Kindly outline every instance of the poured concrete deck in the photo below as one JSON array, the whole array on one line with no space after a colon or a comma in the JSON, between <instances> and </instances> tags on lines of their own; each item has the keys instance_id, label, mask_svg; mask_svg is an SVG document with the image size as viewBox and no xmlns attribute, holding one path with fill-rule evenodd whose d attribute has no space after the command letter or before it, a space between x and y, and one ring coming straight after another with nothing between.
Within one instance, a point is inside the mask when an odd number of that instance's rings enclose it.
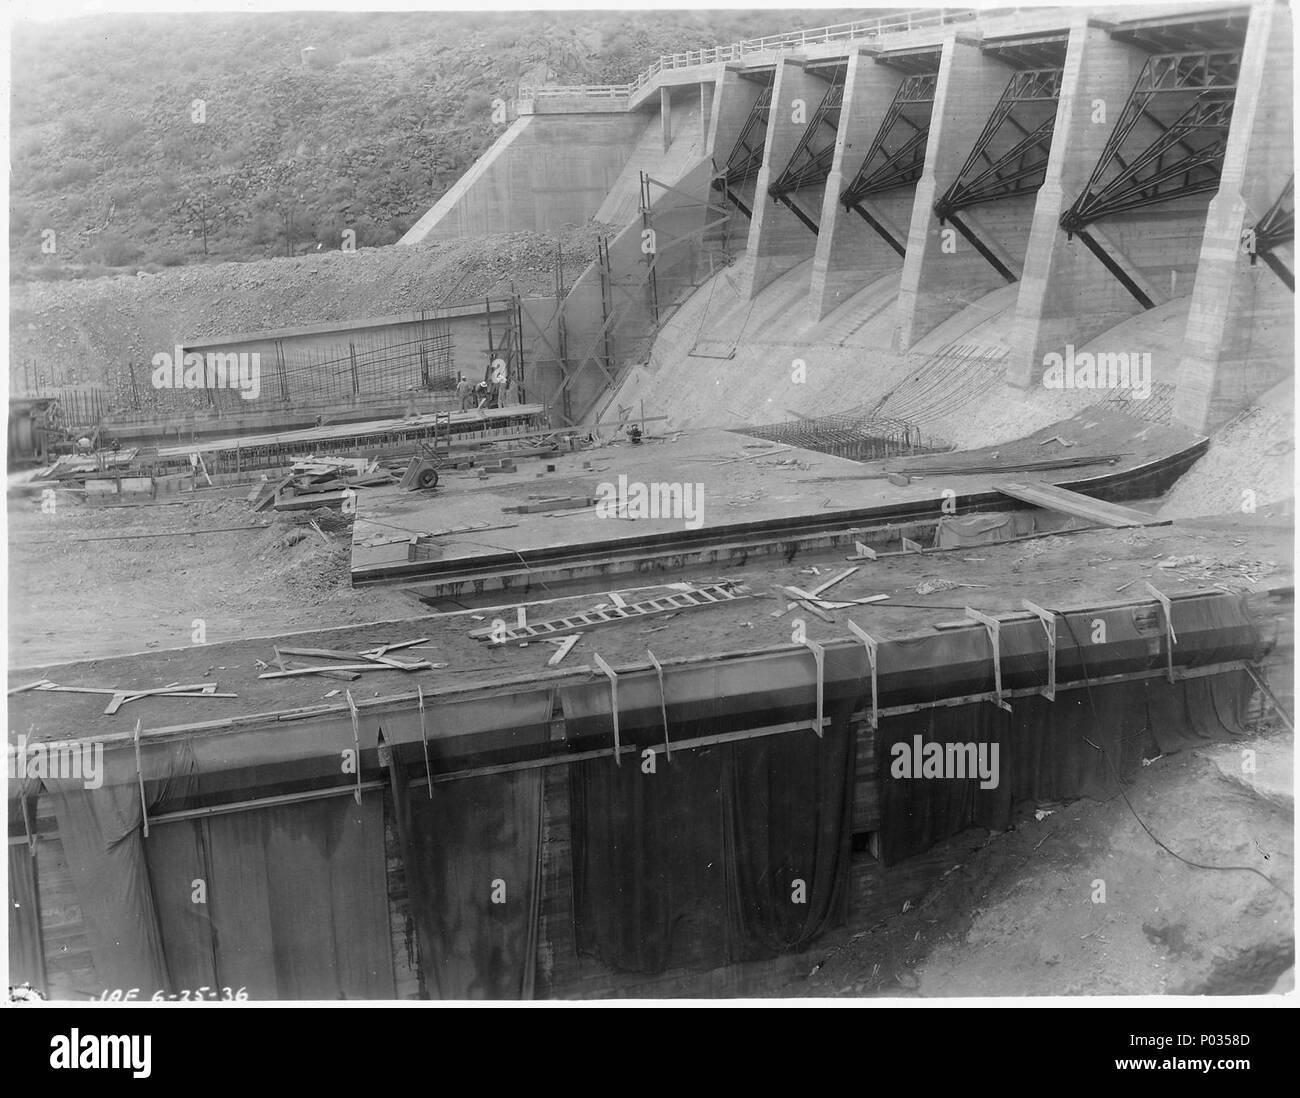
<instances>
[{"instance_id":1,"label":"poured concrete deck","mask_svg":"<svg viewBox=\"0 0 1300 1098\"><path fill-rule=\"evenodd\" d=\"M143 688L214 680L237 699L148 698L105 716L106 696L30 691L9 697L11 730L34 728L41 737L128 734L140 719L146 730L225 721L299 710L346 711L345 688L361 703L383 698L413 698L418 685L430 699L438 692L486 689L506 694L534 689L544 681L590 681L599 677L591 656L596 651L614 668L644 664L650 646L667 667L676 661L724 653L757 652L791 644L791 615L772 617L784 602L773 594L774 585L815 585L820 580L803 570L815 565L824 579L848 567L841 553L752 565L729 574L758 597L589 630L557 669L546 665L556 646L543 641L491 646L468 636L498 617L514 622L513 606L435 615L276 638L256 638L10 672L10 688L46 677L60 684ZM1173 526L1080 532L1007 544L891 556L865 565L826 594L841 600L887 593L888 601L833 612L834 624L806 617L808 636L823 641L848 635L851 620L884 642L932 630L935 624L961 618L967 605L991 615L1020 611L1022 598L1061 611L1151 600L1142 586L1148 580L1171 598L1197 591L1231 590L1265 599L1267 590L1287 590L1293 583L1293 531L1267 521L1210 519L1176 522ZM425 646L393 653L404 659L424 659L447 666L422 672L376 671L348 684L314 676L259 680L278 644L351 651L425 637ZM611 604L607 594L585 594L531 607L530 620L537 621ZM629 601L665 594L664 589L632 591L635 582L606 589L623 591ZM917 595L922 580L942 580L969 585ZM1180 567L1160 567L1161 560L1196 557ZM293 737L295 725L285 723L282 734Z\"/></svg>"},{"instance_id":2,"label":"poured concrete deck","mask_svg":"<svg viewBox=\"0 0 1300 1098\"><path fill-rule=\"evenodd\" d=\"M934 514L950 492L958 515L991 507L1016 508L991 487L999 478L1062 484L1111 499L1141 499L1158 493L1201 452L1205 441L1185 431L1142 422L1112 411L1093 409L1010 444L973 451L863 463L757 441L736 433L708 430L635 446L625 442L520 464L517 471L480 480L476 472L446 473L440 488L430 493L367 492L360 495L353 537L352 575L354 584L461 578L474 582L485 573L552 568L560 564L737 542L791 538L838 524L842 527ZM684 499L696 504L678 517L612 517L597 507L519 515L503 510L545 497L597 497L616 488L622 476L628 485L682 485ZM408 561L406 538L476 525L484 528L435 538L441 555L431 560ZM958 467L971 467L972 473L929 473L905 487L889 482L887 470ZM1097 458L1080 467L1016 472L1017 463Z\"/></svg>"}]
</instances>

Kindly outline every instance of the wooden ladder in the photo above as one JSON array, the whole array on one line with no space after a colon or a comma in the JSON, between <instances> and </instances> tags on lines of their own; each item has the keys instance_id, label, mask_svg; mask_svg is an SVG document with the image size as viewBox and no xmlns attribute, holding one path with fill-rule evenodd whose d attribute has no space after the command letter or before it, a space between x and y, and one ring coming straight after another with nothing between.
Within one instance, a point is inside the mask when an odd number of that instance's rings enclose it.
<instances>
[{"instance_id":1,"label":"wooden ladder","mask_svg":"<svg viewBox=\"0 0 1300 1098\"><path fill-rule=\"evenodd\" d=\"M568 633L600 625L719 603L732 602L751 597L749 593L727 584L714 584L619 607L587 611L530 625L496 626L477 629L469 634L472 638L500 643Z\"/></svg>"}]
</instances>

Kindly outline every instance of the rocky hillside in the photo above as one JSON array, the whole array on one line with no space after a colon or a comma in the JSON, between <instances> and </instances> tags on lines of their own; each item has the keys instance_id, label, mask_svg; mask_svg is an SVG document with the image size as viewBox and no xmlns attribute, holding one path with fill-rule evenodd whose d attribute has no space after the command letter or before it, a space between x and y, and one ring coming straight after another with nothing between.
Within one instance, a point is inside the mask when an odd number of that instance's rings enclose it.
<instances>
[{"instance_id":1,"label":"rocky hillside","mask_svg":"<svg viewBox=\"0 0 1300 1098\"><path fill-rule=\"evenodd\" d=\"M492 103L513 97L520 81L601 82L626 80L662 53L854 18L863 12L837 9L784 11L419 13L314 13L123 15L73 19L14 27L12 55L11 280L82 278L122 271L338 250L347 239L361 249L393 242L467 169L505 127Z\"/></svg>"}]
</instances>

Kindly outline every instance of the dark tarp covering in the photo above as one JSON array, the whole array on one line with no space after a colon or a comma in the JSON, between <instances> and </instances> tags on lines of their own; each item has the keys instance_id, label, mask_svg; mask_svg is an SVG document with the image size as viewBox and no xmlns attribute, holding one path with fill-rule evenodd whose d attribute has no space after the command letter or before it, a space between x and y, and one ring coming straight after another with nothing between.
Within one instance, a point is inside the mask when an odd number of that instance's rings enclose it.
<instances>
[{"instance_id":1,"label":"dark tarp covering","mask_svg":"<svg viewBox=\"0 0 1300 1098\"><path fill-rule=\"evenodd\" d=\"M46 984L35 862L25 844L10 844L8 850L8 890L9 910L8 929L9 985L31 984L35 989L45 992Z\"/></svg>"},{"instance_id":2,"label":"dark tarp covering","mask_svg":"<svg viewBox=\"0 0 1300 1098\"><path fill-rule=\"evenodd\" d=\"M1024 800L1047 801L1089 797L1105 800L1119 791L1111 769L1126 777L1134 772L1146 752L1174 751L1193 742L1238 733L1253 686L1246 672L1236 672L1169 684L1163 679L1149 679L1060 692L1053 703L1038 695L1014 698L1010 715L986 702L951 708L934 708L884 719L876 741L882 786L881 859L892 865L972 825L1001 831L1010 826L1014 804ZM921 743L998 745L998 782L995 788L982 789L979 778L906 777L903 762L917 763L915 746L918 735Z\"/></svg>"},{"instance_id":3,"label":"dark tarp covering","mask_svg":"<svg viewBox=\"0 0 1300 1098\"><path fill-rule=\"evenodd\" d=\"M935 548L952 549L993 544L1007 541L1033 533L1036 525L1034 511L1024 511L983 513L958 518L953 515L942 515L937 523L933 543Z\"/></svg>"},{"instance_id":4,"label":"dark tarp covering","mask_svg":"<svg viewBox=\"0 0 1300 1098\"><path fill-rule=\"evenodd\" d=\"M216 814L201 821L154 822L146 839L134 750L128 748L105 751L103 785L89 790L78 780L45 779L59 823L59 832L82 909L96 973L104 989L139 989L146 998L151 992L246 986L250 998L381 998L393 995L380 798L373 795L360 807L347 795L300 803ZM193 740L141 745L144 796L150 816L184 807L208 785L223 782L224 773L204 774ZM206 885L206 907L190 900L196 879ZM338 752L326 764L337 776Z\"/></svg>"},{"instance_id":5,"label":"dark tarp covering","mask_svg":"<svg viewBox=\"0 0 1300 1098\"><path fill-rule=\"evenodd\" d=\"M533 993L541 885L540 878L543 793L542 770L532 769L438 783L431 788L410 789L405 766L394 754L390 769L397 826L403 854L411 910L416 926L421 968L429 997L442 1000L529 999Z\"/></svg>"},{"instance_id":6,"label":"dark tarp covering","mask_svg":"<svg viewBox=\"0 0 1300 1098\"><path fill-rule=\"evenodd\" d=\"M394 992L386 887L381 794L368 791L359 806L349 794L155 825L145 846L172 984L178 989L246 989L249 999L295 1000L392 999ZM207 903L194 903L196 882L203 882Z\"/></svg>"},{"instance_id":7,"label":"dark tarp covering","mask_svg":"<svg viewBox=\"0 0 1300 1098\"><path fill-rule=\"evenodd\" d=\"M845 714L818 739L810 732L778 735L731 745L726 751L727 865L735 916L733 927L739 948L732 952L741 959L756 959L802 948L847 917L856 739ZM805 903L793 903L796 880L806 885Z\"/></svg>"},{"instance_id":8,"label":"dark tarp covering","mask_svg":"<svg viewBox=\"0 0 1300 1098\"><path fill-rule=\"evenodd\" d=\"M671 764L659 755L653 775L644 772L640 755L628 753L616 767L611 756L574 764L570 774L574 916L578 950L623 971L656 972L675 967L706 967L771 956L801 947L846 918L855 743L847 721L857 699L841 697L826 700L831 724L820 739L809 729L673 753ZM712 713L710 703L669 705L670 735L674 741L808 717L806 698L755 696L753 712ZM566 696L566 717L578 732L610 739L610 720L590 703ZM645 745L662 742L662 727L641 726L631 714L621 740Z\"/></svg>"},{"instance_id":9,"label":"dark tarp covering","mask_svg":"<svg viewBox=\"0 0 1300 1098\"><path fill-rule=\"evenodd\" d=\"M144 852L143 811L132 749L104 752L102 786L88 790L79 778L46 778L43 783L50 794L58 821L60 838L80 904L97 977L104 986L93 991L136 988L149 993L170 988L159 926ZM160 744L141 750L141 770L145 779L145 798L152 811L159 802L180 798L192 775L184 744Z\"/></svg>"},{"instance_id":10,"label":"dark tarp covering","mask_svg":"<svg viewBox=\"0 0 1300 1098\"><path fill-rule=\"evenodd\" d=\"M28 842L8 844L8 889L9 907L8 930L9 983L16 986L26 982L39 991L47 991L36 862ZM27 835L34 826L36 800L41 783L11 771L9 782L9 804L8 823L10 835Z\"/></svg>"}]
</instances>

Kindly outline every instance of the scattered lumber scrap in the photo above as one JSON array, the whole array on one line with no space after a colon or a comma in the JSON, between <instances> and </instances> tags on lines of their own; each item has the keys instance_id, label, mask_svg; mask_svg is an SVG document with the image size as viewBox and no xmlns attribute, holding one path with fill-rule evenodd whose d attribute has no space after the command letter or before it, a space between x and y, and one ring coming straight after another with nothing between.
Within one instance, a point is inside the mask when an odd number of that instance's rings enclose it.
<instances>
[{"instance_id":1,"label":"scattered lumber scrap","mask_svg":"<svg viewBox=\"0 0 1300 1098\"><path fill-rule=\"evenodd\" d=\"M190 684L171 683L161 687L147 688L134 688L79 686L61 686L47 679L9 691L13 693L28 689L57 692L83 693L109 695L111 699L103 713L110 715L117 713L123 705L149 697L175 697L236 698L237 694L217 691L218 684L214 682Z\"/></svg>"},{"instance_id":2,"label":"scattered lumber scrap","mask_svg":"<svg viewBox=\"0 0 1300 1098\"><path fill-rule=\"evenodd\" d=\"M1027 484L1015 482L997 482L992 487L999 493L1014 499L1083 519L1093 524L1117 528L1140 526L1169 525L1171 521L1141 511L1094 499L1055 485L1045 484Z\"/></svg>"},{"instance_id":3,"label":"scattered lumber scrap","mask_svg":"<svg viewBox=\"0 0 1300 1098\"><path fill-rule=\"evenodd\" d=\"M547 511L557 511L581 508L592 506L596 502L593 498L585 496L560 496L556 497L544 497L525 504L510 506L502 508L503 513L532 514Z\"/></svg>"},{"instance_id":4,"label":"scattered lumber scrap","mask_svg":"<svg viewBox=\"0 0 1300 1098\"><path fill-rule=\"evenodd\" d=\"M349 490L384 486L394 483L394 477L375 461L362 458L325 457L305 459L294 464L287 475L274 482L263 480L247 498L255 513L273 508L277 511L292 511L312 509L319 507L341 508Z\"/></svg>"},{"instance_id":5,"label":"scattered lumber scrap","mask_svg":"<svg viewBox=\"0 0 1300 1098\"><path fill-rule=\"evenodd\" d=\"M711 463L717 466L732 464L732 463L770 456L789 451L795 448L791 445L783 445L759 450L754 453Z\"/></svg>"},{"instance_id":6,"label":"scattered lumber scrap","mask_svg":"<svg viewBox=\"0 0 1300 1098\"><path fill-rule=\"evenodd\" d=\"M834 624L835 620L831 615L817 605L815 599L808 593L796 587L788 586L782 586L777 589L792 600L781 613L799 607L812 614L827 623Z\"/></svg>"},{"instance_id":7,"label":"scattered lumber scrap","mask_svg":"<svg viewBox=\"0 0 1300 1098\"><path fill-rule=\"evenodd\" d=\"M29 683L8 689L7 694L10 696L40 687L51 681L44 677Z\"/></svg>"},{"instance_id":8,"label":"scattered lumber scrap","mask_svg":"<svg viewBox=\"0 0 1300 1098\"><path fill-rule=\"evenodd\" d=\"M341 509L344 501L350 494L349 488L324 492L313 492L304 494L282 495L276 498L274 509L278 512L286 512L311 510L322 507Z\"/></svg>"},{"instance_id":9,"label":"scattered lumber scrap","mask_svg":"<svg viewBox=\"0 0 1300 1098\"><path fill-rule=\"evenodd\" d=\"M259 679L274 679L329 672L340 671L360 673L395 669L390 665L367 663L296 667L284 671L264 672L259 675ZM436 664L426 661L401 664L400 669L406 671L428 670L448 666L444 663Z\"/></svg>"},{"instance_id":10,"label":"scattered lumber scrap","mask_svg":"<svg viewBox=\"0 0 1300 1098\"><path fill-rule=\"evenodd\" d=\"M581 634L573 634L560 641L557 651L551 656L547 662L548 666L554 667L561 663L581 638Z\"/></svg>"},{"instance_id":11,"label":"scattered lumber scrap","mask_svg":"<svg viewBox=\"0 0 1300 1098\"><path fill-rule=\"evenodd\" d=\"M406 672L447 667L447 663L434 663L427 660L410 661L393 658L387 653L427 643L429 637L420 637L411 640L387 643L365 651L351 651L306 647L279 646L274 649L275 657L279 670L263 672L259 677L264 679L292 677L308 674L317 674L335 679L353 680L362 673L385 670L398 670ZM337 661L327 664L294 665L284 659L288 655L320 660Z\"/></svg>"}]
</instances>

